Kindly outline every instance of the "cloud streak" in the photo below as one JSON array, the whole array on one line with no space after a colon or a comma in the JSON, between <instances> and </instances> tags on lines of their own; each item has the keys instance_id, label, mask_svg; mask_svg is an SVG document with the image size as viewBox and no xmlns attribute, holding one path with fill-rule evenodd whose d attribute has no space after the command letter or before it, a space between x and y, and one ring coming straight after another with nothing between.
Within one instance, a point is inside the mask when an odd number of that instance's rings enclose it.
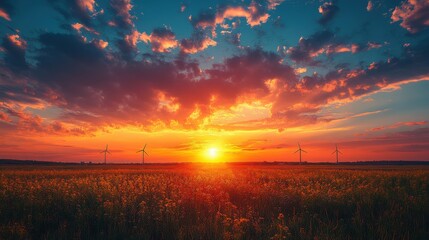
<instances>
[{"instance_id":1,"label":"cloud streak","mask_svg":"<svg viewBox=\"0 0 429 240\"><path fill-rule=\"evenodd\" d=\"M6 20L7 21L12 21L11 15L14 11L14 7L13 6L10 2L9 0L4 0L0 2L0 18L2 18Z\"/></svg>"},{"instance_id":2,"label":"cloud streak","mask_svg":"<svg viewBox=\"0 0 429 240\"><path fill-rule=\"evenodd\" d=\"M324 31L319 31L311 35L307 38L302 37L300 38L297 46L283 49L279 48L279 52L283 52L287 55L294 61L298 63L312 65L319 65L320 61L315 60L315 58L323 54L329 55L341 53L356 53L373 49L379 48L383 46L382 44L374 42L369 42L365 44L350 43L346 43L333 33L329 30L322 30Z\"/></svg>"},{"instance_id":3,"label":"cloud streak","mask_svg":"<svg viewBox=\"0 0 429 240\"><path fill-rule=\"evenodd\" d=\"M379 131L387 129L394 129L399 128L405 126L409 126L407 127L414 126L418 126L425 125L429 122L425 121L417 121L413 122L400 122L387 126L382 126L373 128L369 131Z\"/></svg>"}]
</instances>

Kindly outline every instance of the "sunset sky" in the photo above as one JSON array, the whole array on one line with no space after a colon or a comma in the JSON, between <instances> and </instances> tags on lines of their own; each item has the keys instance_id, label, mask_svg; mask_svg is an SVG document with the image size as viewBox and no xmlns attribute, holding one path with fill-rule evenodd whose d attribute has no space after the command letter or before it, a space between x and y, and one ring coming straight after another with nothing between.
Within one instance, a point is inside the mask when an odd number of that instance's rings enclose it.
<instances>
[{"instance_id":1,"label":"sunset sky","mask_svg":"<svg viewBox=\"0 0 429 240\"><path fill-rule=\"evenodd\" d=\"M196 0L177 1L173 0L146 1L126 0L1 0L0 5L0 153L0 158L27 159L73 162L87 161L102 162L104 157L101 151L109 144L108 162L141 162L141 153L135 153L147 143L147 162L218 161L298 161L297 142L309 153L303 153L303 161L335 161L335 143L344 154L339 156L341 161L392 160L429 160L429 0L387 1L343 0L334 1L274 0L206 1Z\"/></svg>"}]
</instances>

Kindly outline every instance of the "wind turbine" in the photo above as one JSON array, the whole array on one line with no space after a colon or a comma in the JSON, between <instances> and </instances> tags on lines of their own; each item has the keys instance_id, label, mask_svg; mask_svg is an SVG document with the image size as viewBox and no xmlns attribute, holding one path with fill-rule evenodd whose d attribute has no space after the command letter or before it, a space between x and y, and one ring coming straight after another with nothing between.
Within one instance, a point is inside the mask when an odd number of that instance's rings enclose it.
<instances>
[{"instance_id":1,"label":"wind turbine","mask_svg":"<svg viewBox=\"0 0 429 240\"><path fill-rule=\"evenodd\" d=\"M142 152L142 164L144 164L144 158L145 154L148 155L148 154L145 150L147 144L145 144L145 145L141 150L137 151L137 153L140 152Z\"/></svg>"},{"instance_id":2,"label":"wind turbine","mask_svg":"<svg viewBox=\"0 0 429 240\"><path fill-rule=\"evenodd\" d=\"M336 143L335 147L336 145L336 148L334 152L332 154L336 153L336 159L337 165L339 163L338 158L339 160L338 155L338 153L343 154L342 152L338 150L338 147Z\"/></svg>"},{"instance_id":3,"label":"wind turbine","mask_svg":"<svg viewBox=\"0 0 429 240\"><path fill-rule=\"evenodd\" d=\"M107 164L106 159L106 157L107 153L111 154L108 150L108 146L106 143L106 147L105 150L104 150L99 153L104 153L104 164Z\"/></svg>"},{"instance_id":4,"label":"wind turbine","mask_svg":"<svg viewBox=\"0 0 429 240\"><path fill-rule=\"evenodd\" d=\"M295 153L299 152L299 153L300 165L302 161L302 152L307 153L306 151L302 149L299 143L298 142L298 147L299 147L297 151L295 151Z\"/></svg>"}]
</instances>

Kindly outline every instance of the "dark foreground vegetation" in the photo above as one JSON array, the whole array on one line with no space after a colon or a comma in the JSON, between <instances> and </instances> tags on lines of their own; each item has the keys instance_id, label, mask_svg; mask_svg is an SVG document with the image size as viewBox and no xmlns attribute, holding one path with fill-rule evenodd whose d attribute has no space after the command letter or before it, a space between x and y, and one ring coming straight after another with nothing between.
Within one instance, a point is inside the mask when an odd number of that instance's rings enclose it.
<instances>
[{"instance_id":1,"label":"dark foreground vegetation","mask_svg":"<svg viewBox=\"0 0 429 240\"><path fill-rule=\"evenodd\" d=\"M188 164L190 165L141 166L0 166L0 239L312 239L429 239L429 168L425 166L303 166L203 164Z\"/></svg>"}]
</instances>

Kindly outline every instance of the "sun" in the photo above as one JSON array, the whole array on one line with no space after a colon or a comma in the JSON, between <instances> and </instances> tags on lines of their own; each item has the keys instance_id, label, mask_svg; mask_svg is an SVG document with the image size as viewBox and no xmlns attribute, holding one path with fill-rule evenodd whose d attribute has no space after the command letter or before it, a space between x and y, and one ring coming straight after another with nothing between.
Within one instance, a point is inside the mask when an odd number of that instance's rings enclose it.
<instances>
[{"instance_id":1,"label":"sun","mask_svg":"<svg viewBox=\"0 0 429 240\"><path fill-rule=\"evenodd\" d=\"M207 156L211 159L213 160L217 158L219 154L218 148L214 147L211 147L207 149Z\"/></svg>"}]
</instances>

